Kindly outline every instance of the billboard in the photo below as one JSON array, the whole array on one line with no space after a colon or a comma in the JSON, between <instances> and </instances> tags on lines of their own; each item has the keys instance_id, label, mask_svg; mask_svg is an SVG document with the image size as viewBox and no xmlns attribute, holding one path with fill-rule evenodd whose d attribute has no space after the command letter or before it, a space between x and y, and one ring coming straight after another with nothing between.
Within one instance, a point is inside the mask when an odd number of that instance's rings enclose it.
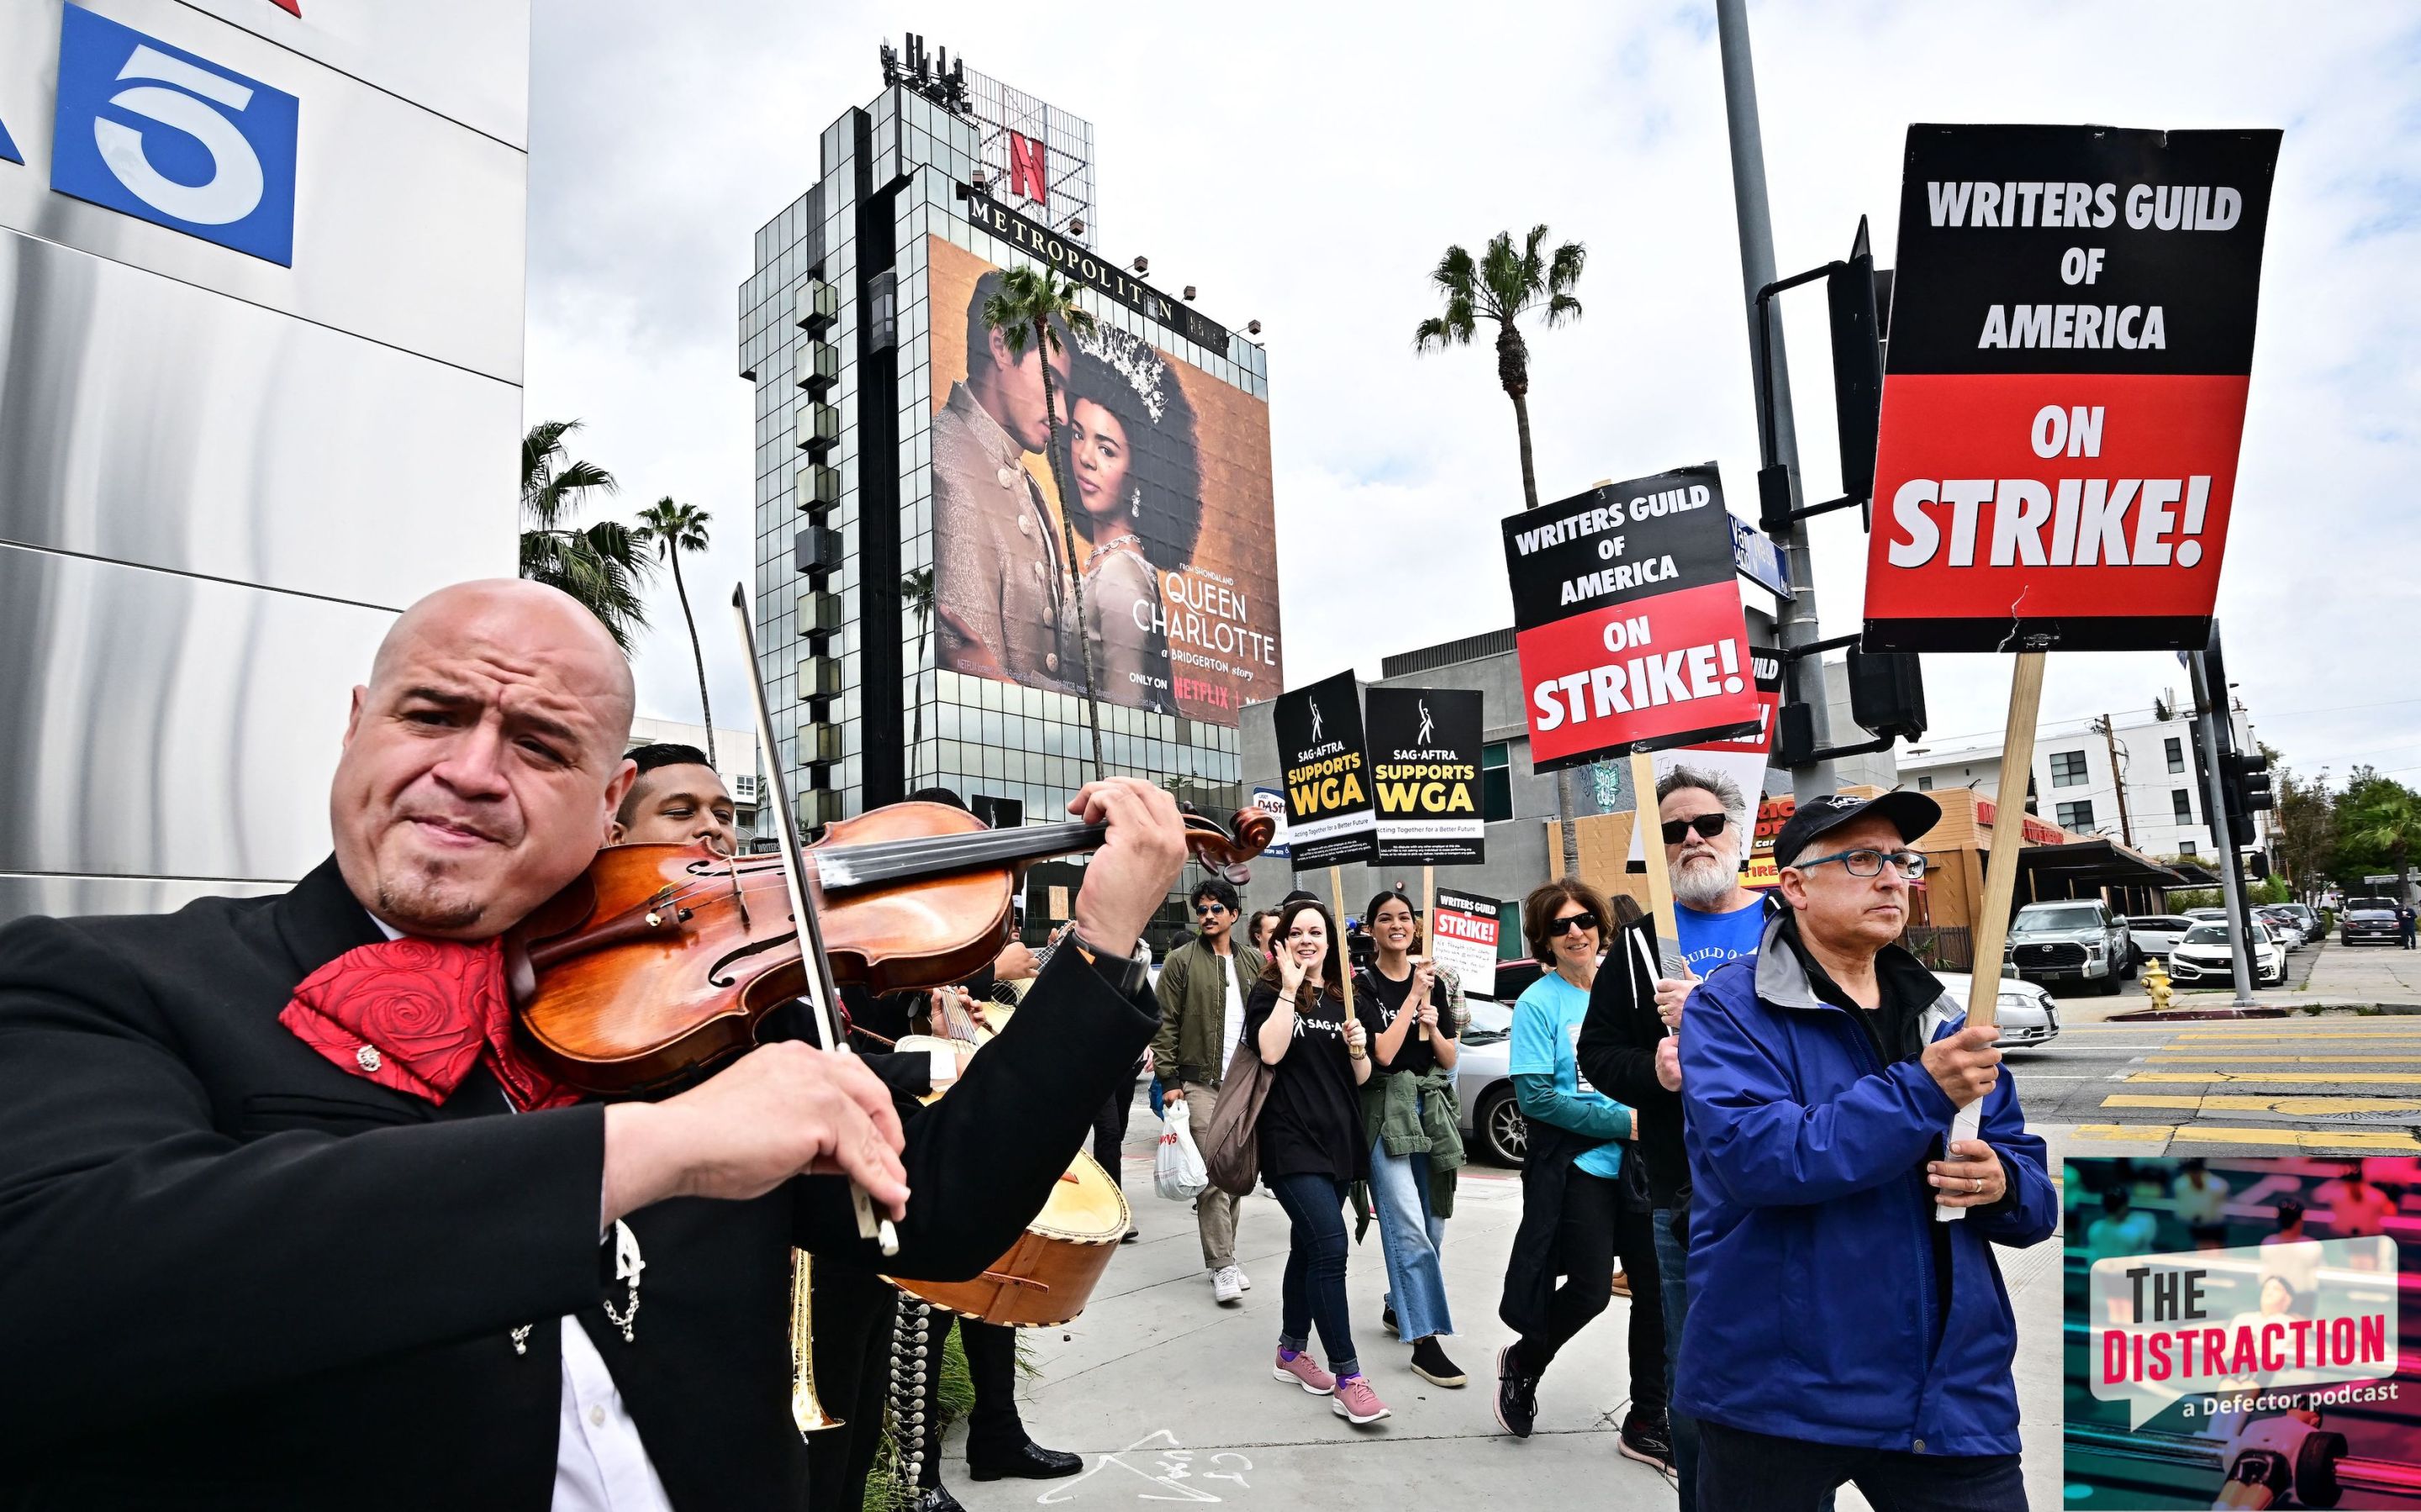
<instances>
[{"instance_id":1,"label":"billboard","mask_svg":"<svg viewBox=\"0 0 2421 1512\"><path fill-rule=\"evenodd\" d=\"M1505 519L1503 531L1534 767L1543 772L1647 746L1659 748L1750 734L1760 721L1742 601L1734 578L1733 543L1716 466L1712 462L1607 486Z\"/></svg>"},{"instance_id":2,"label":"billboard","mask_svg":"<svg viewBox=\"0 0 2421 1512\"><path fill-rule=\"evenodd\" d=\"M2232 505L2248 388L2264 231L2280 134L2277 131L2146 132L2090 127L1913 125L1908 134L1870 539L1864 642L1868 650L1915 651L2199 649L2207 643Z\"/></svg>"},{"instance_id":3,"label":"billboard","mask_svg":"<svg viewBox=\"0 0 2421 1512\"><path fill-rule=\"evenodd\" d=\"M952 243L928 238L936 659L946 670L1082 694L1088 664L1101 701L1234 727L1247 697L1272 697L1279 670L1279 627L1267 403L1113 325L1063 340L1049 367L1062 466L1078 507L1066 517L1045 448L1052 444L1041 366L1031 340L1015 361L981 320L981 304L997 288L999 269Z\"/></svg>"},{"instance_id":4,"label":"billboard","mask_svg":"<svg viewBox=\"0 0 2421 1512\"><path fill-rule=\"evenodd\" d=\"M1485 828L1479 787L1483 700L1476 691L1373 687L1367 692L1365 714L1379 818L1379 861L1433 865L1470 865L1485 861Z\"/></svg>"},{"instance_id":5,"label":"billboard","mask_svg":"<svg viewBox=\"0 0 2421 1512\"><path fill-rule=\"evenodd\" d=\"M1377 859L1377 824L1356 681L1350 670L1279 696L1273 713L1288 803L1288 836L1294 871Z\"/></svg>"}]
</instances>

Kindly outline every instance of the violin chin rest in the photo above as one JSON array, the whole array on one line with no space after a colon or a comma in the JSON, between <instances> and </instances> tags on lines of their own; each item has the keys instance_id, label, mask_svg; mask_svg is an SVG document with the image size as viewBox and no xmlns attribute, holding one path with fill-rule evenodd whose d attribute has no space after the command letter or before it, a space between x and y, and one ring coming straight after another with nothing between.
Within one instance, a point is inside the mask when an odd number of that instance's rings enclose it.
<instances>
[{"instance_id":1,"label":"violin chin rest","mask_svg":"<svg viewBox=\"0 0 2421 1512\"><path fill-rule=\"evenodd\" d=\"M518 934L508 933L503 941L503 964L509 1004L517 1007L533 1000L537 991L536 975L525 943Z\"/></svg>"}]
</instances>

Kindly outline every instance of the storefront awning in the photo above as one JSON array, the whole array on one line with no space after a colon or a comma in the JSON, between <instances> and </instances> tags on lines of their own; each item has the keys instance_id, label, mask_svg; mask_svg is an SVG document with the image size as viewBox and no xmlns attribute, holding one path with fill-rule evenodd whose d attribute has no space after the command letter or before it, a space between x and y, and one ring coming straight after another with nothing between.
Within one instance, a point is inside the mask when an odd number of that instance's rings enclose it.
<instances>
[{"instance_id":1,"label":"storefront awning","mask_svg":"<svg viewBox=\"0 0 2421 1512\"><path fill-rule=\"evenodd\" d=\"M2105 887L2175 888L2196 885L2180 873L2115 841L2089 838L2054 846L2027 846L2019 854L2019 897L2073 896Z\"/></svg>"}]
</instances>

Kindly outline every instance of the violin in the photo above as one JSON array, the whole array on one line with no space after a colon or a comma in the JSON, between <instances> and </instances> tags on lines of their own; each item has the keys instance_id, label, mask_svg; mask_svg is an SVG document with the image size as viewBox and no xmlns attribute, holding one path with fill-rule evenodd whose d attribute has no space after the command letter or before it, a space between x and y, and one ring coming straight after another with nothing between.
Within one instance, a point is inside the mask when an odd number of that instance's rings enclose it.
<instances>
[{"instance_id":1,"label":"violin","mask_svg":"<svg viewBox=\"0 0 2421 1512\"><path fill-rule=\"evenodd\" d=\"M553 1076L587 1093L611 1096L656 1093L753 1048L762 1017L810 990L800 925L792 912L783 855L722 856L702 845L634 844L602 850L587 870L504 937L507 988L533 1057ZM820 841L798 851L834 982L858 982L876 993L950 985L989 965L1006 943L1021 870L1036 860L1099 850L1107 825L1077 822L992 830L964 809L912 801L830 824ZM1211 869L1229 874L1261 852L1275 830L1270 814L1248 808L1226 827L1194 812L1185 816L1190 851Z\"/></svg>"}]
</instances>

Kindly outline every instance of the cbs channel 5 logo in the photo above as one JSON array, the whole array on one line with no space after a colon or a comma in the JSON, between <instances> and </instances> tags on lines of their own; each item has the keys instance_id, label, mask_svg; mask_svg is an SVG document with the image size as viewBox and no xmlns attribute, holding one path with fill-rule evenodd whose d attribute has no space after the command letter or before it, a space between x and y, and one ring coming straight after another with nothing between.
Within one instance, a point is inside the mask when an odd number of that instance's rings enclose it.
<instances>
[{"instance_id":1,"label":"cbs channel 5 logo","mask_svg":"<svg viewBox=\"0 0 2421 1512\"><path fill-rule=\"evenodd\" d=\"M64 7L52 179L53 190L290 268L300 105L296 97L70 4Z\"/></svg>"}]
</instances>

